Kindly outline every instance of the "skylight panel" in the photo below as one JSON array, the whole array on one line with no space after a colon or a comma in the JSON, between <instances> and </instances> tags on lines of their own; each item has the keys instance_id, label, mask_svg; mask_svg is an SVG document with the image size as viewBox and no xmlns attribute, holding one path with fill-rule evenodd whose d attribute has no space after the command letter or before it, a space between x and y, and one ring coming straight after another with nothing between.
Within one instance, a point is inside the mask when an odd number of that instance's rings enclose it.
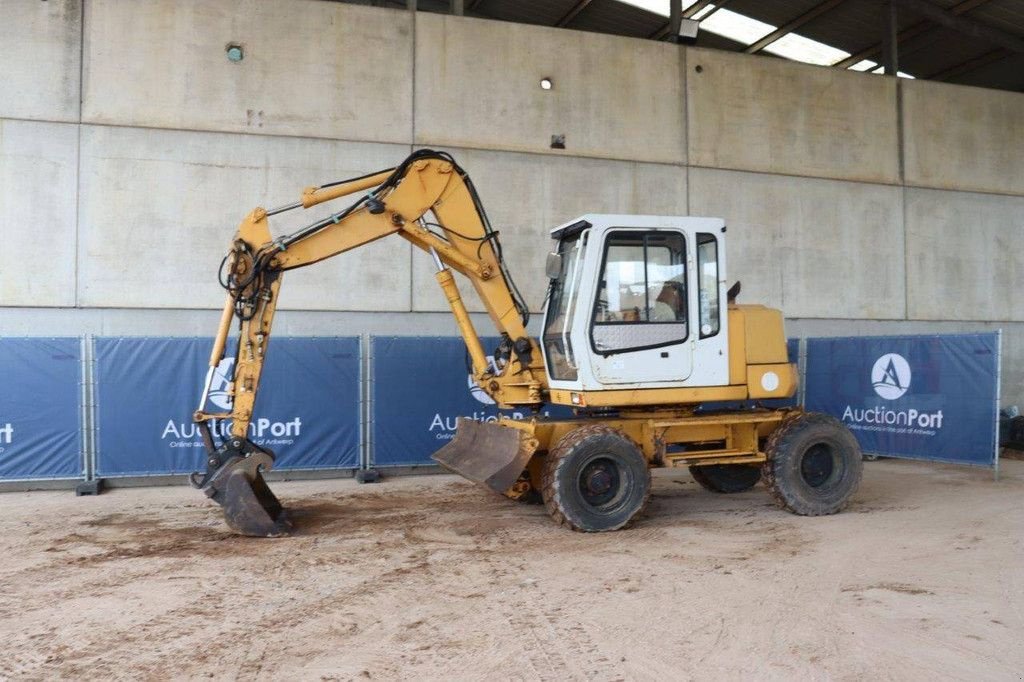
<instances>
[{"instance_id":1,"label":"skylight panel","mask_svg":"<svg viewBox=\"0 0 1024 682\"><path fill-rule=\"evenodd\" d=\"M820 65L831 65L851 55L847 52L831 46L794 33L790 33L765 47L764 51L797 61Z\"/></svg>"},{"instance_id":2,"label":"skylight panel","mask_svg":"<svg viewBox=\"0 0 1024 682\"><path fill-rule=\"evenodd\" d=\"M720 9L701 21L700 29L714 33L743 44L752 44L777 28L766 23L726 9Z\"/></svg>"},{"instance_id":3,"label":"skylight panel","mask_svg":"<svg viewBox=\"0 0 1024 682\"><path fill-rule=\"evenodd\" d=\"M776 30L775 26L727 9L716 9L715 5L709 3L691 18L700 22L700 29L745 45L751 45ZM766 52L795 61L817 65L830 66L850 57L850 53L796 33L789 33L763 48ZM671 0L618 0L619 2L647 10L665 17L669 17ZM876 61L863 60L848 68L855 71L881 73L881 68ZM694 5L698 0L683 0L683 11ZM897 72L900 77L914 78L903 72Z\"/></svg>"},{"instance_id":4,"label":"skylight panel","mask_svg":"<svg viewBox=\"0 0 1024 682\"><path fill-rule=\"evenodd\" d=\"M878 66L876 62L869 60L863 60L849 67L850 70L861 71L869 71L874 69Z\"/></svg>"}]
</instances>

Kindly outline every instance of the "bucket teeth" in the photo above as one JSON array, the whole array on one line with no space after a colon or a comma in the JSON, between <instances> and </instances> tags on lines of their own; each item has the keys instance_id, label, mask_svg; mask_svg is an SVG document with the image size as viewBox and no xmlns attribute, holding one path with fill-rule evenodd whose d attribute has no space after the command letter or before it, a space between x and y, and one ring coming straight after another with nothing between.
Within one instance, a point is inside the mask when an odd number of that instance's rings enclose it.
<instances>
[{"instance_id":1,"label":"bucket teeth","mask_svg":"<svg viewBox=\"0 0 1024 682\"><path fill-rule=\"evenodd\" d=\"M459 418L455 435L452 441L433 454L432 458L445 468L472 481L486 486L500 493L504 493L516 483L536 449L537 443L526 432L494 422L480 422L466 418Z\"/></svg>"}]
</instances>

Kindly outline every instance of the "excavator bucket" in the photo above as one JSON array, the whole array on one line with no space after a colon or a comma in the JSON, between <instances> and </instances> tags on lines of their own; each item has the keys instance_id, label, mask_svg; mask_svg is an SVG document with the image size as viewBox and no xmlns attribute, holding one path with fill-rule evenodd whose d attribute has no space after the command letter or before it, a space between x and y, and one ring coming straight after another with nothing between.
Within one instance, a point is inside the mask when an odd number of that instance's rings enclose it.
<instances>
[{"instance_id":1,"label":"excavator bucket","mask_svg":"<svg viewBox=\"0 0 1024 682\"><path fill-rule=\"evenodd\" d=\"M194 473L192 477L192 483L222 507L226 524L235 532L242 535L261 537L276 537L287 535L291 530L291 525L281 504L265 482L262 472L269 469L273 462L273 454L247 442L242 450L221 451L210 460L218 459L223 462L198 482Z\"/></svg>"},{"instance_id":2,"label":"excavator bucket","mask_svg":"<svg viewBox=\"0 0 1024 682\"><path fill-rule=\"evenodd\" d=\"M432 458L445 468L474 482L482 484L500 493L504 493L516 483L537 447L537 443L526 432L494 422L483 422L459 417L456 432L452 441L433 454Z\"/></svg>"}]
</instances>

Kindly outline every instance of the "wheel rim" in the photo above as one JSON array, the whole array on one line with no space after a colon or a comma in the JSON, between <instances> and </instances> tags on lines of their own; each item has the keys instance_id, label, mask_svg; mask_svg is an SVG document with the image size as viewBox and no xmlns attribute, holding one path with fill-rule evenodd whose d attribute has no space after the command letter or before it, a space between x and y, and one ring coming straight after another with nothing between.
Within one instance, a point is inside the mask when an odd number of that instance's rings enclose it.
<instances>
[{"instance_id":1,"label":"wheel rim","mask_svg":"<svg viewBox=\"0 0 1024 682\"><path fill-rule=\"evenodd\" d=\"M841 472L842 464L836 449L826 443L818 443L807 449L801 458L800 471L803 481L812 488L821 488L834 480Z\"/></svg>"},{"instance_id":2,"label":"wheel rim","mask_svg":"<svg viewBox=\"0 0 1024 682\"><path fill-rule=\"evenodd\" d=\"M596 509L602 509L610 507L618 498L622 489L622 478L618 464L609 457L597 457L586 464L582 469L577 480L578 490L583 501L588 505Z\"/></svg>"}]
</instances>

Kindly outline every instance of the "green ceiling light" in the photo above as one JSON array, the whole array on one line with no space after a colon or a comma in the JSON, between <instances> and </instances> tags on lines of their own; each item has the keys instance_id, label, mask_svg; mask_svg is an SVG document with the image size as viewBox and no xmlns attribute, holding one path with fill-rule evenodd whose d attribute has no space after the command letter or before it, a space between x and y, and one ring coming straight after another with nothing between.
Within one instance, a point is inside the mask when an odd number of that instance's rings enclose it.
<instances>
[{"instance_id":1,"label":"green ceiling light","mask_svg":"<svg viewBox=\"0 0 1024 682\"><path fill-rule=\"evenodd\" d=\"M232 43L227 45L226 52L228 60L235 63L241 62L244 57L244 52L242 47L240 44Z\"/></svg>"}]
</instances>

